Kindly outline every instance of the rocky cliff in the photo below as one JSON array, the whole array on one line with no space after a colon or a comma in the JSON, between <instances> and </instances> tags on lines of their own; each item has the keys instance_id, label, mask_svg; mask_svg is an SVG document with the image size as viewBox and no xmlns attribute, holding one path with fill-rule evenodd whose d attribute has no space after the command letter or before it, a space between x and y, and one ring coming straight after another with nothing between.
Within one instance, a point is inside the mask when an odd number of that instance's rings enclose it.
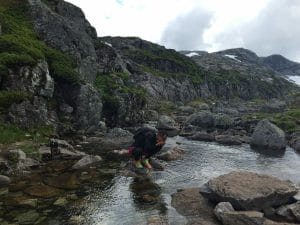
<instances>
[{"instance_id":1,"label":"rocky cliff","mask_svg":"<svg viewBox=\"0 0 300 225\"><path fill-rule=\"evenodd\" d=\"M298 90L295 86L284 79L276 72L268 67L264 66L255 54L245 50L240 51L239 59L221 55L229 52L210 54L203 52L199 52L191 58L165 47L134 37L98 37L95 30L86 19L81 9L62 0L14 0L10 1L0 0L1 31L0 36L0 98L1 118L3 122L7 120L19 126L27 128L37 125L51 125L63 133L78 131L91 132L97 129L100 120L105 120L109 126L131 126L144 121L144 109L152 105L159 104L165 99L176 104L183 104L198 98L217 98L224 99L239 98L245 100L257 98L267 99L283 97Z\"/></svg>"}]
</instances>

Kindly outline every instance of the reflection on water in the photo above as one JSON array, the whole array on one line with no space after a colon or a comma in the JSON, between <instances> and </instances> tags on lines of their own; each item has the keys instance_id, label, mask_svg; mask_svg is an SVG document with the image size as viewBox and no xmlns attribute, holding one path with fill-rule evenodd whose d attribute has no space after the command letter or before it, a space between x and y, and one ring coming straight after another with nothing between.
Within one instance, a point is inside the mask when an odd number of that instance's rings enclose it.
<instances>
[{"instance_id":1,"label":"reflection on water","mask_svg":"<svg viewBox=\"0 0 300 225\"><path fill-rule=\"evenodd\" d=\"M89 224L107 225L122 224L146 224L157 215L167 224L184 224L184 220L170 205L171 198L170 195L180 188L195 187L200 186L211 178L236 170L243 170L256 172L273 175L282 179L289 179L296 183L300 183L300 156L289 148L283 153L273 156L252 150L248 145L238 146L225 146L214 143L210 143L190 141L180 137L175 137L168 141L168 145L173 145L177 142L181 143L181 147L186 150L183 159L169 163L165 171L159 172L153 172L151 179L141 180L119 176L115 177L114 182L110 188L101 192L96 191L90 195L82 214L86 218L90 218Z\"/></svg>"}]
</instances>

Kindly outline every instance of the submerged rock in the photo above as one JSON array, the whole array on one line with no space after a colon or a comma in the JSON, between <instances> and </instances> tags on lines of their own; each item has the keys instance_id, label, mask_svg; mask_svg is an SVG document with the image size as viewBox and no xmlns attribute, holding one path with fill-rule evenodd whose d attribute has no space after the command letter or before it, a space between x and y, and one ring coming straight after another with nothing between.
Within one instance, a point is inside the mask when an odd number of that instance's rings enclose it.
<instances>
[{"instance_id":1,"label":"submerged rock","mask_svg":"<svg viewBox=\"0 0 300 225\"><path fill-rule=\"evenodd\" d=\"M29 210L31 211L28 211L24 213L20 214L14 219L18 224L25 225L35 224L35 222L39 219L40 215L37 211L33 210Z\"/></svg>"},{"instance_id":2,"label":"submerged rock","mask_svg":"<svg viewBox=\"0 0 300 225\"><path fill-rule=\"evenodd\" d=\"M53 204L53 205L62 207L68 204L68 200L64 197L60 197L62 198L58 198Z\"/></svg>"},{"instance_id":3,"label":"submerged rock","mask_svg":"<svg viewBox=\"0 0 300 225\"><path fill-rule=\"evenodd\" d=\"M55 197L59 195L60 195L61 192L62 191L56 188L52 187L42 184L38 184L33 186L32 186L25 189L24 191L25 193L35 197L44 198L50 198Z\"/></svg>"},{"instance_id":4,"label":"submerged rock","mask_svg":"<svg viewBox=\"0 0 300 225\"><path fill-rule=\"evenodd\" d=\"M274 150L281 150L286 148L286 146L285 133L279 128L275 125L270 122L266 119L264 119L259 122L255 128L255 129L252 135L252 139L250 145L253 147L269 149Z\"/></svg>"},{"instance_id":5,"label":"submerged rock","mask_svg":"<svg viewBox=\"0 0 300 225\"><path fill-rule=\"evenodd\" d=\"M275 207L284 204L288 203L293 196L297 193L297 189L295 187L291 182L279 180L277 178L265 175L260 175L255 173L249 172L231 172L231 173L220 176L216 178L212 179L202 187L200 192L207 197L212 200L219 202L225 201L229 202L233 205L235 209L248 210L262 210L269 207Z\"/></svg>"},{"instance_id":6,"label":"submerged rock","mask_svg":"<svg viewBox=\"0 0 300 225\"><path fill-rule=\"evenodd\" d=\"M80 183L79 179L77 175L73 173L64 173L57 176L44 178L44 182L48 185L57 188L67 189L74 190L72 189L77 189Z\"/></svg>"},{"instance_id":7,"label":"submerged rock","mask_svg":"<svg viewBox=\"0 0 300 225\"><path fill-rule=\"evenodd\" d=\"M211 225L219 225L221 224L216 218L214 215L213 210L214 205L206 199L202 197L200 193L198 188L189 188L182 190L178 190L176 193L172 194L172 200L171 205L175 208L177 212L184 216L188 219L188 224Z\"/></svg>"}]
</instances>

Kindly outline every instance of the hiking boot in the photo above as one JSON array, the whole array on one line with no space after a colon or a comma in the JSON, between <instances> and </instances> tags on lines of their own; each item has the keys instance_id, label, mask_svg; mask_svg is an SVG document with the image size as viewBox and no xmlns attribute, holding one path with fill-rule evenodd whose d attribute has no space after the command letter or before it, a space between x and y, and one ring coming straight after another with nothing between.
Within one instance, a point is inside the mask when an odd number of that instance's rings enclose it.
<instances>
[{"instance_id":1,"label":"hiking boot","mask_svg":"<svg viewBox=\"0 0 300 225\"><path fill-rule=\"evenodd\" d=\"M135 168L138 169L143 169L143 164L142 166L141 160L137 160L139 161L135 161Z\"/></svg>"},{"instance_id":2,"label":"hiking boot","mask_svg":"<svg viewBox=\"0 0 300 225\"><path fill-rule=\"evenodd\" d=\"M143 164L145 168L150 169L152 169L152 167L150 163L149 164L149 159L145 159L144 161L143 159Z\"/></svg>"}]
</instances>

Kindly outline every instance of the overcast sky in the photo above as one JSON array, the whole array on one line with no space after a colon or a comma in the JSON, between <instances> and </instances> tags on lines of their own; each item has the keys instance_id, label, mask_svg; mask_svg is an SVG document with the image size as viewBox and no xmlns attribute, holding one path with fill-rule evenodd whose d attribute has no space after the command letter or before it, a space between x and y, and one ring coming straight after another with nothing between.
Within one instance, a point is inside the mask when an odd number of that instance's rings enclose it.
<instances>
[{"instance_id":1,"label":"overcast sky","mask_svg":"<svg viewBox=\"0 0 300 225\"><path fill-rule=\"evenodd\" d=\"M82 8L91 24L96 28L99 36L137 36L150 41L161 44L169 48L173 48L179 50L203 50L211 52L230 48L243 47L254 51L260 56L264 56L272 54L281 54L295 61L300 62L300 0L67 0Z\"/></svg>"}]
</instances>

